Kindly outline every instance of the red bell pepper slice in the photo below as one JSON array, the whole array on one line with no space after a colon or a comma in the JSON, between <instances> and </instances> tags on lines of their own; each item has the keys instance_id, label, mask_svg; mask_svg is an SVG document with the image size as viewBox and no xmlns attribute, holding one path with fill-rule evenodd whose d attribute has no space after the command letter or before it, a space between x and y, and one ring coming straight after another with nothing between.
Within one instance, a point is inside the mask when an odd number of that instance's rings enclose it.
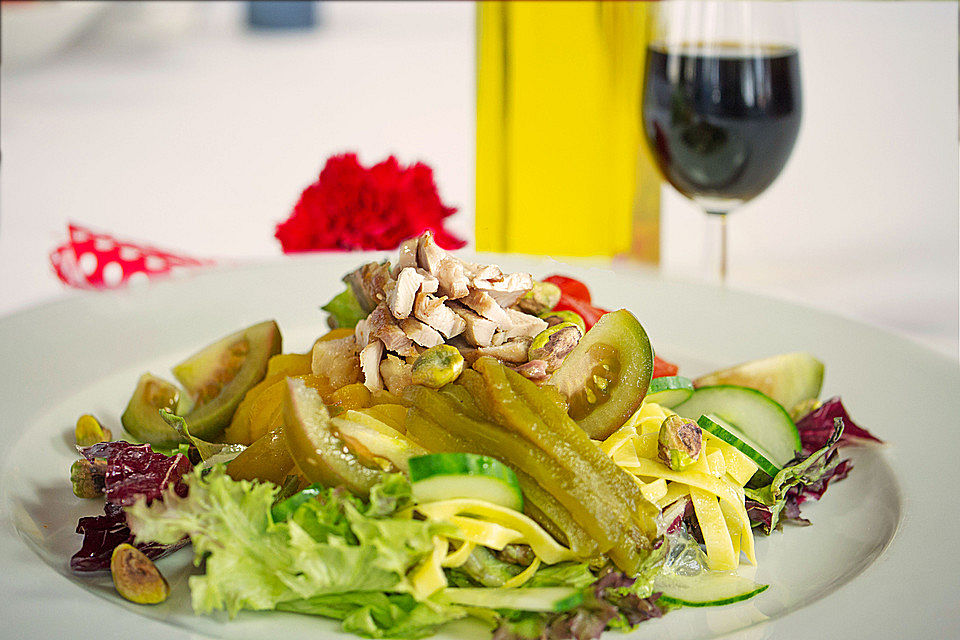
<instances>
[{"instance_id":1,"label":"red bell pepper slice","mask_svg":"<svg viewBox=\"0 0 960 640\"><path fill-rule=\"evenodd\" d=\"M568 296L573 297L588 303L592 302L591 295L587 286L582 282L573 278L557 274L546 278L542 281L552 283L559 287L562 293Z\"/></svg>"},{"instance_id":2,"label":"red bell pepper slice","mask_svg":"<svg viewBox=\"0 0 960 640\"><path fill-rule=\"evenodd\" d=\"M679 367L674 364L662 359L655 355L654 358L654 362L652 378L668 376L673 376L678 373Z\"/></svg>"}]
</instances>

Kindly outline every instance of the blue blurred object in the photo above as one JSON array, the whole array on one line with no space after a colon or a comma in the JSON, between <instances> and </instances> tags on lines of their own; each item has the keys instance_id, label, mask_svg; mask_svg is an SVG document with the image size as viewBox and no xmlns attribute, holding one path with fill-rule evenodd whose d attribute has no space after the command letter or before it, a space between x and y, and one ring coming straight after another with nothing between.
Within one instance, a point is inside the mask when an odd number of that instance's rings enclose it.
<instances>
[{"instance_id":1,"label":"blue blurred object","mask_svg":"<svg viewBox=\"0 0 960 640\"><path fill-rule=\"evenodd\" d=\"M317 2L313 0L290 0L284 1L264 0L258 1L254 0L247 3L247 22L250 27L256 29L308 29L314 27L317 21Z\"/></svg>"}]
</instances>

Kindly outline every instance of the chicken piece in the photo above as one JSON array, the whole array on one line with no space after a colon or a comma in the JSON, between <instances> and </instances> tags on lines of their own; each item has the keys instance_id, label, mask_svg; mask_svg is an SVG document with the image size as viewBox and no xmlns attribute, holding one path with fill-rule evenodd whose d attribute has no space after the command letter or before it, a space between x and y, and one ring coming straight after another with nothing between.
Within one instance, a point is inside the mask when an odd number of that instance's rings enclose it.
<instances>
[{"instance_id":1,"label":"chicken piece","mask_svg":"<svg viewBox=\"0 0 960 640\"><path fill-rule=\"evenodd\" d=\"M456 348L464 358L466 365L471 366L480 356L476 347L470 344L465 338L465 334L460 334L462 335L453 338L446 343Z\"/></svg>"},{"instance_id":2,"label":"chicken piece","mask_svg":"<svg viewBox=\"0 0 960 640\"><path fill-rule=\"evenodd\" d=\"M440 332L446 338L450 338L464 332L467 323L451 309L444 304L445 298L433 296L432 294L420 293L416 297L413 313L414 317Z\"/></svg>"},{"instance_id":3,"label":"chicken piece","mask_svg":"<svg viewBox=\"0 0 960 640\"><path fill-rule=\"evenodd\" d=\"M354 337L358 348L362 348L371 342L370 330L370 326L368 318L364 318L357 323L354 329Z\"/></svg>"},{"instance_id":4,"label":"chicken piece","mask_svg":"<svg viewBox=\"0 0 960 640\"><path fill-rule=\"evenodd\" d=\"M412 383L412 365L389 353L386 358L380 363L380 373L387 390L392 393L398 395L402 394L403 390Z\"/></svg>"},{"instance_id":5,"label":"chicken piece","mask_svg":"<svg viewBox=\"0 0 960 640\"><path fill-rule=\"evenodd\" d=\"M439 288L439 280L431 274L418 267L415 271L423 277L423 281L420 286L420 291L424 293L436 293Z\"/></svg>"},{"instance_id":6,"label":"chicken piece","mask_svg":"<svg viewBox=\"0 0 960 640\"><path fill-rule=\"evenodd\" d=\"M455 258L448 257L440 261L438 269L434 272L439 282L440 293L450 299L458 299L468 295L470 282L467 276L462 262Z\"/></svg>"},{"instance_id":7,"label":"chicken piece","mask_svg":"<svg viewBox=\"0 0 960 640\"><path fill-rule=\"evenodd\" d=\"M512 306L527 292L533 287L533 280L531 275L526 273L505 274L499 279L486 280L474 279L473 284L476 290L483 291L489 294L500 306L507 308Z\"/></svg>"},{"instance_id":8,"label":"chicken piece","mask_svg":"<svg viewBox=\"0 0 960 640\"><path fill-rule=\"evenodd\" d=\"M385 303L380 303L370 314L367 319L369 334L372 338L380 338L387 350L403 355L416 355L417 351L413 342L401 329L387 307Z\"/></svg>"},{"instance_id":9,"label":"chicken piece","mask_svg":"<svg viewBox=\"0 0 960 640\"><path fill-rule=\"evenodd\" d=\"M415 298L423 283L424 278L415 267L407 267L400 271L396 281L392 281L385 288L387 305L393 316L399 320L407 318L412 311Z\"/></svg>"},{"instance_id":10,"label":"chicken piece","mask_svg":"<svg viewBox=\"0 0 960 640\"><path fill-rule=\"evenodd\" d=\"M432 275L436 275L442 261L450 256L446 252L436 244L431 231L426 231L418 238L417 259L419 266Z\"/></svg>"},{"instance_id":11,"label":"chicken piece","mask_svg":"<svg viewBox=\"0 0 960 640\"><path fill-rule=\"evenodd\" d=\"M467 343L474 346L490 346L497 327L495 323L481 316L470 309L455 302L448 302L447 306L462 319L465 321L465 328L462 335Z\"/></svg>"},{"instance_id":12,"label":"chicken piece","mask_svg":"<svg viewBox=\"0 0 960 640\"><path fill-rule=\"evenodd\" d=\"M359 305L367 313L371 312L381 301L385 300L384 288L392 279L388 262L381 263L371 262L344 276L343 281L350 286Z\"/></svg>"},{"instance_id":13,"label":"chicken piece","mask_svg":"<svg viewBox=\"0 0 960 640\"><path fill-rule=\"evenodd\" d=\"M417 344L427 348L443 344L444 340L443 336L436 330L417 319L408 317L400 322L400 327L407 336Z\"/></svg>"},{"instance_id":14,"label":"chicken piece","mask_svg":"<svg viewBox=\"0 0 960 640\"><path fill-rule=\"evenodd\" d=\"M410 238L402 242L399 248L399 254L397 264L393 267L392 272L393 277L397 277L400 272L407 268L417 266L417 257L419 242L419 237Z\"/></svg>"},{"instance_id":15,"label":"chicken piece","mask_svg":"<svg viewBox=\"0 0 960 640\"><path fill-rule=\"evenodd\" d=\"M451 299L457 299L469 293L469 282L463 262L449 254L437 245L433 238L432 232L427 231L420 237L417 256L420 267L438 279L440 293Z\"/></svg>"},{"instance_id":16,"label":"chicken piece","mask_svg":"<svg viewBox=\"0 0 960 640\"><path fill-rule=\"evenodd\" d=\"M311 372L315 375L325 377L329 382L332 389L336 389L359 380L361 373L357 356L358 348L354 335L339 339L316 342L312 352Z\"/></svg>"},{"instance_id":17,"label":"chicken piece","mask_svg":"<svg viewBox=\"0 0 960 640\"><path fill-rule=\"evenodd\" d=\"M482 265L464 262L464 266L466 274L472 281L476 280L483 281L496 280L502 276L502 272L499 266L495 265Z\"/></svg>"},{"instance_id":18,"label":"chicken piece","mask_svg":"<svg viewBox=\"0 0 960 640\"><path fill-rule=\"evenodd\" d=\"M502 361L510 363L519 364L524 363L528 361L528 348L532 341L530 338L519 338L498 346L480 347L477 350L481 356L490 356Z\"/></svg>"},{"instance_id":19,"label":"chicken piece","mask_svg":"<svg viewBox=\"0 0 960 640\"><path fill-rule=\"evenodd\" d=\"M513 309L506 309L505 312L511 322L511 326L507 331L507 339L522 337L532 338L549 327L546 321L535 316Z\"/></svg>"},{"instance_id":20,"label":"chicken piece","mask_svg":"<svg viewBox=\"0 0 960 640\"><path fill-rule=\"evenodd\" d=\"M460 300L460 302L471 309L478 314L494 322L499 330L508 330L512 328L513 323L503 307L502 307L487 293L480 291L474 290Z\"/></svg>"},{"instance_id":21,"label":"chicken piece","mask_svg":"<svg viewBox=\"0 0 960 640\"><path fill-rule=\"evenodd\" d=\"M380 372L380 361L382 357L384 349L384 345L380 340L375 340L364 347L360 352L359 356L360 368L363 375L363 382L366 387L372 391L382 389L383 387Z\"/></svg>"},{"instance_id":22,"label":"chicken piece","mask_svg":"<svg viewBox=\"0 0 960 640\"><path fill-rule=\"evenodd\" d=\"M548 376L547 369L548 364L545 360L535 359L515 367L515 371L533 381L538 382L545 380Z\"/></svg>"}]
</instances>

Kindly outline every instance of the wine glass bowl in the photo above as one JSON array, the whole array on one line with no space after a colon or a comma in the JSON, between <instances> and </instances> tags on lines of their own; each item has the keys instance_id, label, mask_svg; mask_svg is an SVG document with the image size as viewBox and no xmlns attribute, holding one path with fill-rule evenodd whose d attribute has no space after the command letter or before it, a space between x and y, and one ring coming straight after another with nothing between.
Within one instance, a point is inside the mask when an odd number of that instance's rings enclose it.
<instances>
[{"instance_id":1,"label":"wine glass bowl","mask_svg":"<svg viewBox=\"0 0 960 640\"><path fill-rule=\"evenodd\" d=\"M801 113L800 65L792 9L784 3L670 0L663 2L654 22L646 59L642 100L643 128L659 170L671 185L711 214L721 217L720 277L726 278L725 214L762 193L780 174L790 155L800 129Z\"/></svg>"}]
</instances>

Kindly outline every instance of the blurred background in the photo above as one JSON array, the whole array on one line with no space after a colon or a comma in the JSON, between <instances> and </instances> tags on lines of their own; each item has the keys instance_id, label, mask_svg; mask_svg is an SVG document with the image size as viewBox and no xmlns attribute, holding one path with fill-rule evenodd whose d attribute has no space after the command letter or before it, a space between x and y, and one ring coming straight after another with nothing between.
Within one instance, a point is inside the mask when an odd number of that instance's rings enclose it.
<instances>
[{"instance_id":1,"label":"blurred background","mask_svg":"<svg viewBox=\"0 0 960 640\"><path fill-rule=\"evenodd\" d=\"M64 295L68 291L51 270L48 254L65 239L68 222L221 263L282 259L274 231L331 154L355 150L368 166L394 154L404 164L422 161L433 167L441 198L460 212L448 219L448 228L471 244L483 233L484 210L475 213L477 164L477 7L471 3L318 2L291 20L298 28L269 27L270 15L253 16L247 2L3 2L0 90L0 315ZM781 176L766 192L731 215L729 286L799 302L895 330L956 359L960 311L960 152L958 148L958 7L956 2L798 2L804 116L798 141ZM703 212L664 183L643 187L655 202L659 258L646 266L674 279L702 277Z\"/></svg>"}]
</instances>

